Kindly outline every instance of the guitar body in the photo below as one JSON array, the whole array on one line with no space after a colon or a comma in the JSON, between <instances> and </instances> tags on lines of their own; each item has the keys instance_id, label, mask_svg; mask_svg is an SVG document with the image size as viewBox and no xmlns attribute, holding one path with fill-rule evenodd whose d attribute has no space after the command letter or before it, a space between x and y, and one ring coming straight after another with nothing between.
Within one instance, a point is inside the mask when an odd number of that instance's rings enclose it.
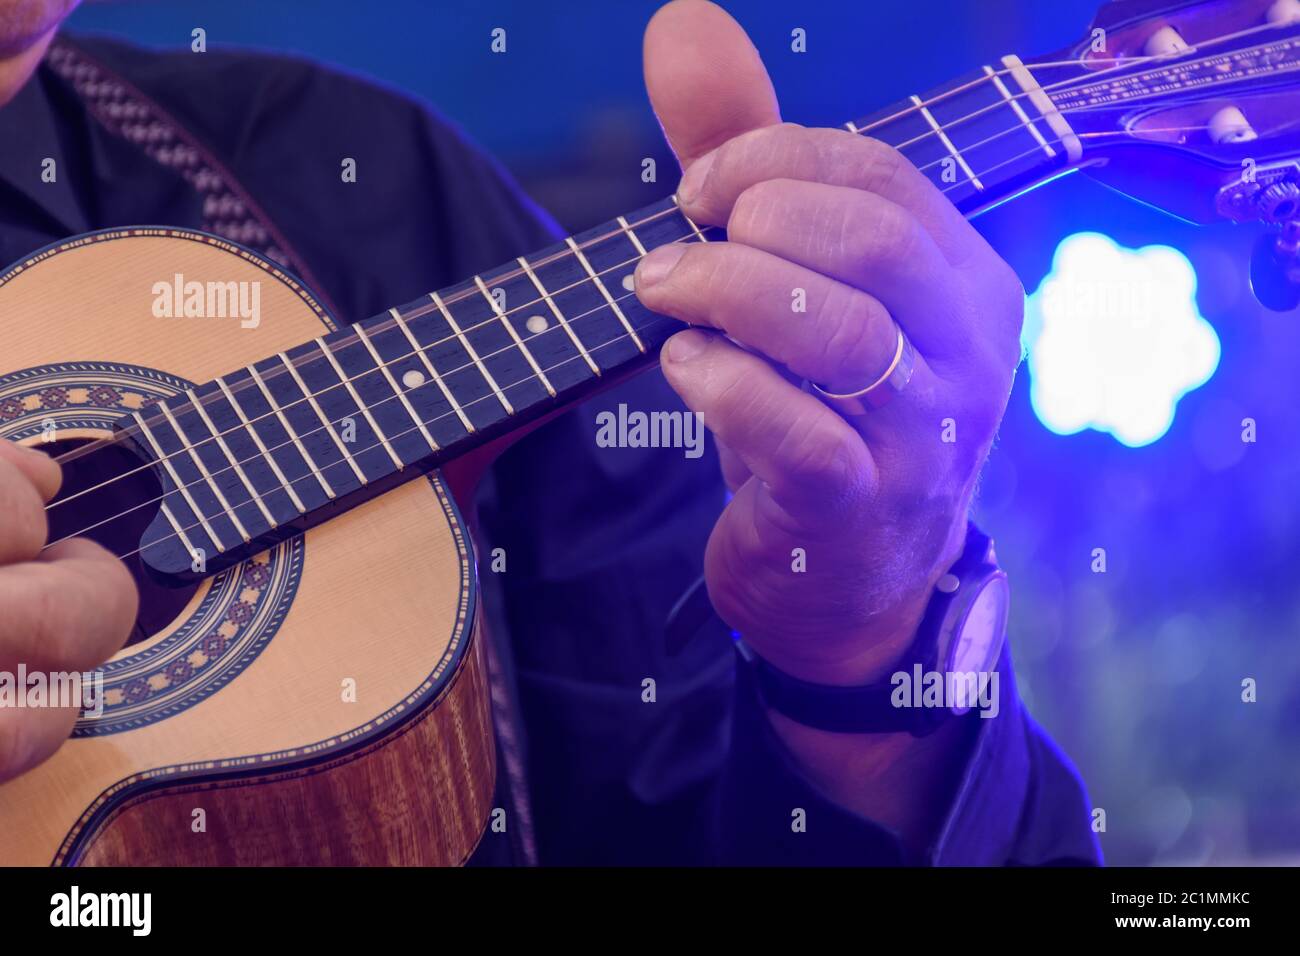
<instances>
[{"instance_id":1,"label":"guitar body","mask_svg":"<svg viewBox=\"0 0 1300 956\"><path fill-rule=\"evenodd\" d=\"M136 639L104 666L103 715L79 720L72 739L44 764L0 787L0 864L460 864L476 847L489 812L495 772L485 657L477 632L472 544L446 486L437 474L412 482L184 590L144 582ZM0 437L35 444L54 436L62 443L107 437L112 426L143 406L330 331L332 322L308 291L269 262L217 238L184 230L148 228L90 234L47 249L0 277L5 344L0 372ZM245 328L237 317L157 317L153 287L179 274L187 281L260 283L260 324ZM95 483L95 476L73 474L91 455L65 465L65 482Z\"/></svg>"}]
</instances>

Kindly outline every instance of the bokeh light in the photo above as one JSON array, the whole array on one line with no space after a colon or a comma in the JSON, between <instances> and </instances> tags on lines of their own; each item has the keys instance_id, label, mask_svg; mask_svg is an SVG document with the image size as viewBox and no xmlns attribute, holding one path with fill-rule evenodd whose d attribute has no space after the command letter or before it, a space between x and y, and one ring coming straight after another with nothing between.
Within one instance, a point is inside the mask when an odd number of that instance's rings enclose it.
<instances>
[{"instance_id":1,"label":"bokeh light","mask_svg":"<svg viewBox=\"0 0 1300 956\"><path fill-rule=\"evenodd\" d=\"M1079 233L1062 240L1056 251L1051 272L1028 300L1024 336L1032 381L1030 397L1039 420L1057 434L1073 434L1088 428L1112 434L1121 443L1134 447L1150 444L1168 432L1180 397L1207 382L1219 364L1220 346L1216 332L1197 310L1195 269L1185 255L1168 246L1150 246L1130 251L1100 233Z\"/></svg>"}]
</instances>

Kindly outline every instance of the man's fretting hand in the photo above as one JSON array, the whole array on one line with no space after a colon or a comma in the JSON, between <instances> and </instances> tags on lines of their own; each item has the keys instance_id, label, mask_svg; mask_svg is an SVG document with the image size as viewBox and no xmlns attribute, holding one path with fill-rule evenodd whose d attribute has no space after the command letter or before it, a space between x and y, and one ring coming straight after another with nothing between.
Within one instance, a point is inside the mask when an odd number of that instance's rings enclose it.
<instances>
[{"instance_id":1,"label":"man's fretting hand","mask_svg":"<svg viewBox=\"0 0 1300 956\"><path fill-rule=\"evenodd\" d=\"M763 658L792 675L817 683L855 685L885 678L910 643L935 581L960 552L974 484L1002 416L1020 354L1023 289L1012 271L926 177L894 149L846 130L809 129L780 122L772 86L754 48L729 15L704 0L677 0L658 11L644 42L647 84L657 114L684 170L678 201L695 222L727 227L727 242L670 245L653 251L637 268L636 291L646 307L716 331L688 330L669 339L661 360L667 381L716 436L732 497L712 532L704 560L709 593L719 613ZM799 387L804 378L836 393L851 393L878 380L895 355L900 325L917 351L911 383L886 406L850 420ZM774 717L817 776L832 791L856 755ZM858 779L848 788L859 797L870 784ZM898 755L915 750L898 740ZM872 759L873 773L890 762Z\"/></svg>"}]
</instances>

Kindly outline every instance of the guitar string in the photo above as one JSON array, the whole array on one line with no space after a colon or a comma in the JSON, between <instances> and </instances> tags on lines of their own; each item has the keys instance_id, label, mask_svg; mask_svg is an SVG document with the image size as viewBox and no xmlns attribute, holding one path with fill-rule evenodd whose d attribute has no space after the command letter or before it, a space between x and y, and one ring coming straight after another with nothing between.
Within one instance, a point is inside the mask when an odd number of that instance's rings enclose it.
<instances>
[{"instance_id":1,"label":"guitar string","mask_svg":"<svg viewBox=\"0 0 1300 956\"><path fill-rule=\"evenodd\" d=\"M1182 67L1202 65L1223 54L1217 53L1184 62L1183 58L1200 54L1202 47L1229 42L1267 30L1280 29L1297 24L1266 24L1210 39L1195 47L1176 53L1134 59L1110 58L1102 62L1114 62L1118 65L1090 74L1085 78L1074 77L1052 83L999 100L929 131L909 141L906 145L946 132L970 120L1003 106L1008 102L1054 91L1064 93L1103 89L1108 84L1096 82L1101 78L1130 69L1134 63L1160 61L1165 65L1125 77L1130 80L1146 79L1173 65ZM913 111L918 111L939 99L937 97L879 121L890 122ZM1054 63L1040 63L1024 64L1025 69L1040 69L1055 65L1080 65L1080 61L1058 61ZM1234 52L1239 55L1258 51L1283 40L1279 38ZM1014 74L1014 70L1009 69L991 74L999 76ZM967 86L980 82L978 77Z\"/></svg>"},{"instance_id":2,"label":"guitar string","mask_svg":"<svg viewBox=\"0 0 1300 956\"><path fill-rule=\"evenodd\" d=\"M175 537L174 533L168 532L158 540L148 545L143 545L134 550L128 551L124 554L120 554L112 555L120 561L126 561L126 559L132 557L147 548L150 548L169 538ZM421 425L416 425L396 434L392 438L399 438L407 434L419 431L421 427L427 428L431 425L448 417L453 412L449 412L445 415L440 415L436 418L425 421L421 421ZM668 319L662 316L656 316L655 319L650 321L644 325L640 325L636 326L638 332L648 332L657 325L672 324L680 324L674 319ZM280 485L271 490L286 490L299 483L306 480L310 477L317 477L321 474L314 468L309 468L309 474L295 479L290 479L289 484L285 485ZM463 407L467 408L480 402L486 402L498 397L493 393L489 393L465 403ZM593 352L618 343L627 341L627 339L619 337L603 343L588 351ZM546 371L553 371L561 366L570 362L575 362L583 357L580 355L574 355L569 358L554 364ZM509 385L502 385L502 392L506 392L507 389L511 389L518 385L524 384L529 378L521 378L521 380L513 382ZM190 532L197 528L203 527L203 522L196 522L193 524L188 524L180 530L183 532ZM357 454L364 453L382 446L382 442L376 442L376 444L370 445L359 450ZM114 515L113 518L107 520L115 520L123 515ZM292 537L298 537L305 532L300 532ZM338 466L342 466L343 462L334 462ZM365 487L362 484L357 490ZM129 515L129 511L121 513ZM283 527L283 525L276 525L276 527ZM391 399L385 399L385 401L391 401ZM66 538L60 538L60 540L66 540ZM295 519L289 519L290 522Z\"/></svg>"},{"instance_id":3,"label":"guitar string","mask_svg":"<svg viewBox=\"0 0 1300 956\"><path fill-rule=\"evenodd\" d=\"M398 357L372 369L369 369L354 376L344 378L339 382L311 395L295 401L286 406L282 407L279 411L284 411L298 404L309 401L316 396L339 387L343 387L369 374L379 371L383 368L405 359L417 353L413 351ZM219 432L192 444L182 441L182 447L179 451L163 457L160 461L191 454L195 448L216 441L220 438L240 430L240 426ZM498 320L544 301L544 297L529 301L522 306L505 312L496 314L476 325L467 327L463 332L469 332L481 327L493 324ZM1031 149L995 166L984 170L978 175L986 175L994 169L1017 161L1026 156L1032 155L1037 152L1037 149ZM967 151L971 151L988 142L999 137L1023 128L1023 123L1015 127L966 147ZM99 485L93 486L65 499L59 501L47 506L47 510L58 505L74 499L82 494L86 494L101 487L109 482L104 482ZM629 223L629 228L634 228L643 225L651 219L676 211L676 207L671 207L639 221L635 226ZM548 293L552 296L558 295L569 289L577 287L579 285L584 285L592 281L589 277L574 283L567 287ZM618 232L612 232L587 242L584 246L588 248L597 243L621 234ZM424 314L429 314L434 310L432 302L431 304L424 306L422 310L416 310L411 315L403 318L417 318ZM466 290L462 296L454 297L444 300L444 304L451 302L460 301L466 297L474 296L474 290ZM597 274L600 275L605 275L612 271L620 268L629 262L635 261L638 256L631 259L627 260ZM431 349L444 342L451 341L459 337L454 335L432 343L424 348ZM346 339L336 344L340 347L353 344L360 339L351 336ZM396 326L395 322L391 324L385 323L374 329L376 333L385 331ZM272 417L277 413L274 409L265 415L254 419L249 424L268 418ZM236 388L236 392L240 392L251 384L251 378L239 384ZM299 363L295 363L295 368L301 368L313 361L319 361L319 357L314 355L308 362ZM190 403L184 403L174 410L179 413L183 413L186 408L191 407ZM453 374L457 371L470 367L471 364L447 371L443 375L449 375ZM919 167L923 170L931 168L941 162L941 160ZM943 189L942 192L948 192L952 189L967 184L968 181L964 181L955 185L949 189ZM496 353L492 353L484 358L489 358L496 354L506 351L513 346L507 346ZM129 472L119 476L114 480L126 479L125 478L136 472ZM274 378L275 372L268 372L265 378ZM134 471L140 471L153 465L143 465ZM189 487L195 484L205 483L203 479L200 480L184 487ZM562 252L551 258L557 259L566 254ZM528 341L537 336L531 336L520 341ZM206 404L204 399L198 399L201 405ZM864 127L860 132L865 132L871 127ZM65 460L66 456L61 456L59 460L61 461ZM184 439L184 432L177 436ZM544 265L546 262L538 262L538 266ZM495 281L500 281L505 278L504 276ZM1193 129L1198 127L1187 127L1187 129ZM581 318L583 316L577 316L573 319ZM120 437L114 436L119 441ZM213 395L208 397L215 397L215 392ZM516 275L524 274L521 272ZM100 441L109 441L106 439ZM249 459L250 462L255 459ZM158 418L153 421L157 422ZM590 313L582 313L585 315Z\"/></svg>"},{"instance_id":4,"label":"guitar string","mask_svg":"<svg viewBox=\"0 0 1300 956\"><path fill-rule=\"evenodd\" d=\"M165 455L164 458L108 480L92 488L84 490L77 495L84 494L123 479L142 470L149 468L165 459L180 457L189 454L191 449L196 449L215 440L217 435L189 444L183 443L181 449L177 452ZM165 500L171 492L137 504L126 510L50 543L47 547L66 539L78 536L131 513L140 508ZM243 465L258 461L265 461L265 456L260 454L254 457L236 461L231 465L227 465L187 483L183 483L179 488L189 489L208 485L209 480L230 471L237 465ZM379 371L383 368L416 354L412 352L391 361L367 370L313 394L319 395ZM388 440L399 438L413 431L418 431L421 426L428 426L458 414L455 404L452 410L427 421L419 420L421 425L406 429L392 436ZM353 416L349 414L337 420L327 421L305 433L299 434L297 439L301 440L326 430ZM372 405L365 406L364 410L359 408L358 413L368 410L372 410L396 400L400 400L403 393L397 393ZM531 382L537 383L537 377L531 375L500 387L503 393L510 388ZM639 255L614 265L596 275L606 275L640 259ZM594 308L572 317L568 321L573 322L607 308L607 304L601 304ZM509 351L516 346L512 343L489 354L479 356L482 361ZM478 399L474 399L459 406L461 411L478 402L495 398L497 393L493 392ZM441 375L448 376L475 367L475 363L470 362L456 368L445 371ZM628 341L627 336L621 333L614 339L587 351L590 352L612 344ZM544 373L581 358L581 354L563 360L542 370ZM560 327L556 326L539 333L533 334L521 339L522 342L530 341L548 332L560 331ZM267 454L294 444L294 440L290 439L267 449ZM1029 150L998 165L1006 165L1038 151ZM1204 126L1187 126L1189 127L1170 128L1166 131L1199 130L1209 128ZM384 445L382 441L357 450L357 455ZM612 299L615 303L624 301L635 296L634 291ZM242 425L217 434L224 436L242 430ZM308 400L301 399L284 406L282 410L287 410ZM1300 119L1282 125L1278 130L1300 125ZM250 424L273 417L274 412L251 420ZM687 236L672 243L693 240L693 236ZM289 487L307 477L289 480ZM285 486L281 485L269 490L268 494L276 490L284 490ZM986 175L997 166L982 170L981 175ZM319 477L319 470L312 468L311 476ZM202 522L187 527L186 531L201 526ZM345 463L341 460L325 466L340 465ZM946 192L966 183L961 183L942 191ZM706 226L705 231L719 227ZM180 432L177 437L184 439L184 433ZM252 504L251 498L246 502L240 504ZM637 329L652 327L648 325ZM234 512L231 507L228 512Z\"/></svg>"},{"instance_id":5,"label":"guitar string","mask_svg":"<svg viewBox=\"0 0 1300 956\"><path fill-rule=\"evenodd\" d=\"M150 469L161 463L175 459L185 460L191 453L224 437L241 432L248 433L254 424L267 421L277 417L276 406L272 406L272 411L255 417L225 430L216 432L195 441L190 439L177 429L169 427L181 441L180 449L144 463L131 470L112 477L57 501L46 505L47 512L56 507ZM391 367L421 353L413 350L376 366L343 379L322 389L278 407L279 412L284 412L309 402L315 398L358 381L367 376ZM177 490L207 486L209 478L214 478L234 469L235 465L243 465L267 459L259 450L258 455L245 459L240 459L215 471L178 486ZM46 548L69 538L78 536L150 504L165 500L168 493L163 495L137 504L123 512L100 521L88 527L49 543ZM342 419L328 421L297 436L299 440L305 439L329 428L352 416L347 414ZM1040 148L1036 147L982 171L980 175L985 175L1001 166L1010 164L1038 152ZM638 260L642 257L638 254L628 259L623 260L597 273L596 276L606 276ZM428 425L452 416L480 399L475 399L470 402L461 404L451 401L452 411L422 424ZM570 324L608 308L608 303L602 303L593 308L573 316L567 316L565 321ZM445 379L458 372L474 368L478 365L472 360L462 365L437 373L441 378ZM479 360L485 362L489 359L504 354L517 347L513 341L501 348L489 353L479 355ZM524 344L551 332L562 331L562 326L554 326L537 333L531 333L520 338L520 343ZM375 403L358 409L358 413L364 415L364 411L376 409L394 400L400 400L401 392ZM501 391L529 382L537 382L538 378L534 374L501 387ZM275 451L296 444L291 438L267 449L267 455ZM552 298L565 290L589 283L593 280L589 277L551 294ZM568 362L583 357L579 354L542 370L543 374ZM466 327L465 332L494 323L499 317L495 316L478 326ZM693 233L664 244L668 245L686 241L693 241L694 237ZM636 294L632 292L613 298L614 303L622 302ZM620 332L613 341L627 341L629 336ZM945 193L968 183L964 181L941 191ZM704 226L701 231L716 230L720 232L720 227ZM357 451L359 453L368 450L374 445ZM508 314L521 310L526 307L519 307ZM485 398L497 397L494 392ZM206 403L201 398L199 403L206 407ZM439 341L451 341L455 336ZM434 347L437 343L432 343L426 350ZM269 374L263 376L264 381L269 378ZM218 393L213 393L210 397L215 398ZM231 388L232 393L237 394L234 388Z\"/></svg>"},{"instance_id":6,"label":"guitar string","mask_svg":"<svg viewBox=\"0 0 1300 956\"><path fill-rule=\"evenodd\" d=\"M983 108L949 122L896 146L900 150L930 137L939 136L976 117L1003 106L1010 101L1017 101L1044 91L1082 89L1095 85L1100 77L1138 65L1154 62L1173 63L1183 58L1197 54L1205 47L1212 46L1263 31L1282 28L1290 24L1266 24L1208 39L1197 46L1175 53L1133 58L1102 58L1100 62L1114 62L1116 66L1082 77L1074 77L1001 99ZM1011 67L974 79L960 87L945 91L923 102L859 128L853 126L854 132L862 136L885 124L943 101L981 82L986 82L993 76L1004 76L1015 72ZM137 426L133 424L124 428L121 433L92 443L64 454L57 459L61 463L78 459L107 445L119 443L124 436L133 436L139 432ZM533 265L542 266L574 254L571 250L565 249ZM969 146L968 150L1004 135L1008 135L1026 127L1022 122L985 141ZM1058 65L1077 65L1080 61L1070 60L1031 64L1035 69ZM450 305L474 295L474 290L467 290L462 294L444 300L444 304ZM674 211L670 208L629 226L635 229L656 218ZM312 355L303 362L293 364L296 370L321 360L320 356ZM519 277L525 273L513 269L496 280L503 281ZM288 370L276 369L269 373L272 380L289 373ZM1140 79L1160 71L1156 70L1133 75L1129 79ZM240 394L251 385L246 381L238 385L235 394ZM418 311L410 317L417 318L433 310L427 307L422 311ZM608 236L590 240L584 248L604 240ZM384 325L375 329L376 333L386 331L390 326ZM187 402L174 410L181 413L188 407ZM1208 58L1203 59L1195 62L1206 62ZM441 343L434 342L430 347Z\"/></svg>"},{"instance_id":7,"label":"guitar string","mask_svg":"<svg viewBox=\"0 0 1300 956\"><path fill-rule=\"evenodd\" d=\"M1208 131L1213 129L1211 125L1203 124L1202 125L1182 126L1155 128L1146 128L1139 131L1146 134ZM1102 138L1110 136L1124 136L1131 135L1130 130L1116 130L1114 131L1102 131L1081 133L1077 134L1080 138L1093 139ZM1295 119L1270 128L1266 131L1266 135L1273 136L1300 126L1300 119Z\"/></svg>"},{"instance_id":8,"label":"guitar string","mask_svg":"<svg viewBox=\"0 0 1300 956\"><path fill-rule=\"evenodd\" d=\"M47 505L48 511L82 496L98 490L110 481L123 480L158 463L187 455L191 448L197 448L240 431L246 426L242 423L189 444L184 443L179 451L167 454L150 464L143 464L135 469ZM279 411L287 411L314 398L357 381L366 376L380 371L421 353L413 349L364 371L348 377L317 391L279 407ZM540 297L490 316L479 323L463 327L462 332L467 334L476 330L495 325L500 320L531 309L546 301ZM629 223L627 230L610 231L589 241L579 248L589 248L608 239L625 236L655 218L679 211L675 205L635 223ZM402 315L402 321L407 322L440 311L432 301ZM585 276L573 283L547 292L547 296L552 299L574 289L591 285L594 278ZM1038 153L1039 146L1018 154L1006 161L982 170L980 175L986 175L1001 167ZM595 277L604 277L639 259L639 255L623 260L597 272ZM396 320L380 320L367 334L380 334L398 327ZM359 336L351 334L334 343L333 352L358 343ZM323 358L318 348L307 361L293 360L295 369L302 369ZM423 346L421 351L427 352L440 345L459 339L458 335L450 335ZM251 378L231 386L232 394L239 396L252 382ZM56 458L60 464L64 464L79 452L90 446L83 446ZM277 416L276 410L249 419L248 426ZM194 408L193 401L187 401L173 408L174 413L181 414ZM604 307L604 305L572 317L566 317L565 322L572 323ZM264 381L275 381L279 366L261 374ZM442 372L444 377L474 366L473 361L464 365ZM217 392L205 397L198 397L198 404L206 409L209 405L208 399L216 400ZM548 259L529 264L534 269L543 267L549 262L559 258L562 253ZM547 329L542 332L521 337L521 342L528 342L554 329ZM480 358L487 359L513 348L512 344ZM922 172L941 164L942 159L917 168ZM970 182L965 180L940 191L946 193ZM443 299L444 305L463 300L455 297ZM466 295L477 298L481 291L476 289ZM112 439L101 439L99 442L120 441L119 436ZM983 143L966 147L970 152ZM151 422L159 425L159 419L155 418ZM125 433L129 430L125 426L120 433ZM706 225L704 229L719 228ZM689 218L683 213L683 218L690 222Z\"/></svg>"},{"instance_id":9,"label":"guitar string","mask_svg":"<svg viewBox=\"0 0 1300 956\"><path fill-rule=\"evenodd\" d=\"M390 445L395 440L449 418L455 417L459 414L455 405L452 410L427 420L416 417L418 424L391 435L386 435L378 441L352 452L347 452L348 456L354 460L356 455L384 447L385 443ZM74 533L69 534L51 543L47 547L64 540L82 535L103 525L121 518L139 509L158 502L164 501L174 492L165 492L163 495L138 503L127 509ZM257 456L240 460L231 465L227 465L180 486L186 489L208 486L209 481L234 469L235 465L242 465L265 460L265 456L259 453ZM320 469L309 466L308 473L298 478L288 480L287 484L277 484L264 493L258 492L256 497L261 498L263 494L271 494L277 491L287 491L300 482L313 478L320 479L323 468L343 466L346 462L343 458L324 466ZM353 416L349 414L339 419L325 422L311 430L298 435L299 441L327 430ZM539 381L536 376L530 375L499 387L502 394L512 388L531 383L535 384ZM500 400L495 391L489 391L489 393L459 405L460 412L482 401ZM644 325L633 327L638 332L643 332L663 323L673 324L679 320L657 317ZM587 350L588 354L615 344L625 343L629 340L627 335L621 333L613 339ZM569 363L584 358L580 353L546 367L543 372L550 372ZM402 393L398 393L366 407L367 410L373 410L394 401L400 401ZM574 317L568 321L574 321L607 308L609 304L601 304L595 308ZM267 449L267 455L296 443L293 438ZM189 447L197 447L211 440L203 439L191 446L184 446L181 451L165 456L169 458L186 454ZM474 367L475 363L471 362L441 374L446 376ZM494 352L479 357L484 360L503 353L514 347L513 343ZM613 298L614 303L622 302L635 296L635 292L629 292ZM180 529L185 533L201 527L205 521L201 520ZM637 256L613 267L609 271L613 271L641 257ZM379 366L359 374L354 378L359 378L379 370ZM692 241L694 236L687 236L667 244ZM229 518L235 507L222 510L222 514ZM144 548L139 548L120 557L124 558L140 552ZM253 505L253 498L245 502L240 502L241 505ZM522 341L528 341L546 332L530 336ZM103 484L109 484L125 476L119 476ZM1286 125L1300 125L1300 119ZM1037 150L1030 150L1021 156L1033 154ZM1203 129L1207 127L1187 127L1184 129ZM263 416L253 421L262 420L271 416ZM706 226L705 229L718 229L719 227ZM991 170L984 170L980 175L985 175ZM285 407L290 407L294 404L301 404L301 400ZM545 331L557 331L557 327ZM1007 162L1017 161L1015 157ZM231 433L239 429L230 429ZM376 434L383 434L379 429ZM363 411L359 407L358 414ZM213 514L213 518L220 517ZM136 472L129 472L128 475Z\"/></svg>"},{"instance_id":10,"label":"guitar string","mask_svg":"<svg viewBox=\"0 0 1300 956\"><path fill-rule=\"evenodd\" d=\"M1040 88L1044 91L1070 87L1071 83L1083 88L1094 84L1098 78L1119 69L1131 68L1132 64L1166 60L1173 61L1200 51L1198 47L1177 53L1133 59L1108 58L1102 62L1115 62L1122 65L1095 73L1081 79L1071 78ZM139 431L134 423L123 428L120 433L71 451L59 457L59 463L72 461L98 450L107 445L119 443L124 437L134 437ZM895 147L900 150L932 136L937 136L974 117L1004 104L1000 100L983 109L923 134ZM1201 46L1210 46L1264 30L1277 28L1272 25L1263 25L1208 40ZM859 129L853 128L858 134L863 135L911 111L904 110ZM915 107L919 109L944 99L979 82L978 77L962 87L942 93ZM966 148L972 150L980 145L1024 128L1026 124L1022 122L996 135ZM543 266L573 254L571 250L565 249L533 265ZM474 290L466 290L444 300L444 304L454 304L474 295ZM301 369L322 359L314 353L304 361L294 360L294 369ZM671 213L674 209L667 209L629 226L634 229L641 226L655 218ZM290 372L278 366L267 375L273 381ZM499 282L519 277L523 273L517 269L498 277ZM430 305L413 312L410 318L418 318L433 311ZM235 394L240 395L253 384L249 380L236 385ZM587 248L616 234L612 233L591 240L581 248ZM375 332L387 331L391 326L382 320ZM1033 92L1024 92L1009 98L1015 100L1031 95ZM190 406L188 402L177 407L175 411L182 412ZM1062 64L1074 65L1075 61L1055 61ZM943 162L943 158L923 169ZM531 305L543 300L538 299L524 305ZM1149 74L1138 74L1130 78L1138 78ZM490 319L478 325L485 325L494 320ZM433 347L441 343L436 341L428 347ZM342 344L351 344L350 337ZM471 331L479 326L474 326L464 331ZM155 424L159 424L159 419L153 419ZM1034 64L1039 67L1046 64ZM450 335L447 340L456 337ZM1001 72L1009 73L1010 69Z\"/></svg>"}]
</instances>

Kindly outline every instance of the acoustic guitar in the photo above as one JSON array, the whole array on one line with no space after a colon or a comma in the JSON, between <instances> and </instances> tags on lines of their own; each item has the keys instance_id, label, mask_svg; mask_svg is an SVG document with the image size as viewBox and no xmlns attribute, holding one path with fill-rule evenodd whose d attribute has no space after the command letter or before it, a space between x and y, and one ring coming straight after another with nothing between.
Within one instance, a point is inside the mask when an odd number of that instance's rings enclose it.
<instances>
[{"instance_id":1,"label":"acoustic guitar","mask_svg":"<svg viewBox=\"0 0 1300 956\"><path fill-rule=\"evenodd\" d=\"M654 365L658 348L681 324L643 309L632 290L638 258L665 242L710 242L722 233L692 223L670 198L353 325L340 324L299 280L263 257L213 235L159 225L81 235L40 251L0 275L0 313L7 317L0 388L0 436L43 448L63 462L65 485L48 509L51 542L80 534L101 541L129 565L143 596L133 641L102 667L102 693L60 752L31 772L0 786L0 864L461 864L474 851L491 814L496 765L473 547L446 474L597 390ZM1300 290L1300 0L1117 0L1075 46L1043 59L1007 57L845 127L895 145L969 217L1077 169L1188 220L1266 222L1253 269L1265 304L1293 309Z\"/></svg>"}]
</instances>

